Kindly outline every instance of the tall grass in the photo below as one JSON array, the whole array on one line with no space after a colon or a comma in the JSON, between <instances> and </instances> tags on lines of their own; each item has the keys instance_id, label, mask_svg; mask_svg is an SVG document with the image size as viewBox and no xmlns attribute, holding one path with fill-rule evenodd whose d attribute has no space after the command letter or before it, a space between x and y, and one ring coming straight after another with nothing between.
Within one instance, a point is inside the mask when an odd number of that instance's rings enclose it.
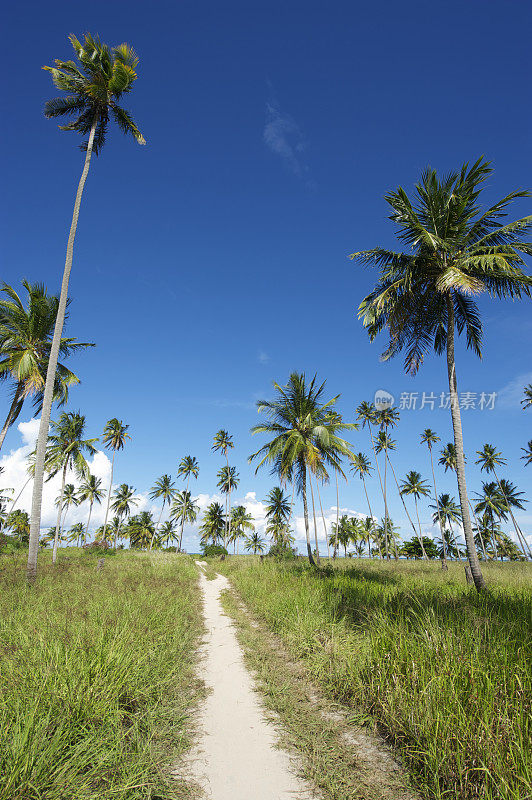
<instances>
[{"instance_id":1,"label":"tall grass","mask_svg":"<svg viewBox=\"0 0 532 800\"><path fill-rule=\"evenodd\" d=\"M359 563L345 568L310 570L307 566L230 559L223 567L253 612L279 634L294 655L304 660L313 675L333 697L349 706L358 722L372 722L393 739L421 790L429 797L494 800L521 800L532 797L531 742L531 629L532 571L530 565L492 565L486 570L492 591L484 597L465 587L463 569L456 564L445 574L436 565Z\"/></svg>"},{"instance_id":2,"label":"tall grass","mask_svg":"<svg viewBox=\"0 0 532 800\"><path fill-rule=\"evenodd\" d=\"M120 554L106 560L103 571L97 572L95 558L77 554L66 561L64 553L55 568L43 563L38 581L32 589L25 585L23 559L6 556L0 559L0 800L51 800L111 798L123 799L188 796L184 783L170 784L165 775L168 765L186 747L185 712L193 694L192 662L195 642L200 631L195 568L188 559L173 556Z\"/></svg>"}]
</instances>

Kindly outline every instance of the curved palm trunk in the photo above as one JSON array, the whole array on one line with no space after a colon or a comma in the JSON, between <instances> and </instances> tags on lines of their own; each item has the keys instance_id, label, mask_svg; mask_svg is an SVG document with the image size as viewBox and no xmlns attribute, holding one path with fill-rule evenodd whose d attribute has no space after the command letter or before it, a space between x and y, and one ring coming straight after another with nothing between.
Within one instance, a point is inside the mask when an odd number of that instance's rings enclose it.
<instances>
[{"instance_id":1,"label":"curved palm trunk","mask_svg":"<svg viewBox=\"0 0 532 800\"><path fill-rule=\"evenodd\" d=\"M446 543L445 540L444 531L441 518L439 500L436 483L434 466L433 462L432 449L429 445L429 450L433 480L434 489L437 508L438 519L442 541L443 554L442 561L442 570L448 570L447 561Z\"/></svg>"},{"instance_id":2,"label":"curved palm trunk","mask_svg":"<svg viewBox=\"0 0 532 800\"><path fill-rule=\"evenodd\" d=\"M515 518L508 500L507 496L504 491L499 478L494 468L493 471L502 495L505 501L513 523L515 531L518 537L521 547L526 558L532 558L532 553L525 538L524 537L520 528ZM528 550L528 557L527 554L527 548Z\"/></svg>"},{"instance_id":3,"label":"curved palm trunk","mask_svg":"<svg viewBox=\"0 0 532 800\"><path fill-rule=\"evenodd\" d=\"M365 482L364 474L361 475L365 495L368 506L371 521L374 528L374 524L372 510ZM368 548L368 558L372 558L371 557L370 534L368 532L368 542L367 540Z\"/></svg>"},{"instance_id":4,"label":"curved palm trunk","mask_svg":"<svg viewBox=\"0 0 532 800\"><path fill-rule=\"evenodd\" d=\"M480 530L480 527L478 519L476 516L473 506L470 500L468 498L468 502L477 530ZM484 560L487 561L488 559L487 553L485 547L485 543L483 537L479 536L482 551Z\"/></svg>"},{"instance_id":5,"label":"curved palm trunk","mask_svg":"<svg viewBox=\"0 0 532 800\"><path fill-rule=\"evenodd\" d=\"M307 501L306 484L306 469L304 465L302 468L302 495L304 516L305 530L307 546L307 553L309 562L312 566L316 565L312 554L312 550L310 540L309 522Z\"/></svg>"},{"instance_id":6,"label":"curved palm trunk","mask_svg":"<svg viewBox=\"0 0 532 800\"><path fill-rule=\"evenodd\" d=\"M30 527L29 546L27 568L27 578L30 583L35 581L37 570L38 545L40 529L45 457L58 358L68 296L68 288L73 259L73 250L83 191L89 169L97 120L95 116L90 132L84 165L76 195L71 225L67 245L65 265L55 326L48 362L39 430L37 441Z\"/></svg>"},{"instance_id":7,"label":"curved palm trunk","mask_svg":"<svg viewBox=\"0 0 532 800\"><path fill-rule=\"evenodd\" d=\"M315 507L314 494L313 489L311 472L309 472L309 483L311 491L311 497L313 514L314 528L314 533L316 552L316 562L319 566L320 562L320 556L318 543L316 518Z\"/></svg>"},{"instance_id":8,"label":"curved palm trunk","mask_svg":"<svg viewBox=\"0 0 532 800\"><path fill-rule=\"evenodd\" d=\"M419 538L415 525L410 515L403 496L401 492L397 477L390 458L388 457L388 462L390 465L396 486L404 509L410 523L414 532L414 535ZM424 554L423 544L421 539L420 544ZM423 556L426 558L426 555Z\"/></svg>"},{"instance_id":9,"label":"curved palm trunk","mask_svg":"<svg viewBox=\"0 0 532 800\"><path fill-rule=\"evenodd\" d=\"M21 395L23 390L23 386L21 382L19 382L11 405L4 424L0 433L0 451L8 431L19 415L23 405L23 398L21 401Z\"/></svg>"},{"instance_id":10,"label":"curved palm trunk","mask_svg":"<svg viewBox=\"0 0 532 800\"><path fill-rule=\"evenodd\" d=\"M462 517L462 521L470 570L476 588L479 593L486 588L474 542L474 538L469 511L465 472L465 464L462 427L458 396L456 373L454 339L454 310L451 296L448 292L446 297L447 311L447 363L451 410L456 456L456 470Z\"/></svg>"},{"instance_id":11,"label":"curved palm trunk","mask_svg":"<svg viewBox=\"0 0 532 800\"><path fill-rule=\"evenodd\" d=\"M316 479L316 485L318 497L323 524L326 543L327 549L327 556L330 560L330 554L329 539L328 539L326 523L324 515L318 481Z\"/></svg>"},{"instance_id":12,"label":"curved palm trunk","mask_svg":"<svg viewBox=\"0 0 532 800\"><path fill-rule=\"evenodd\" d=\"M52 564L56 563L59 538L59 534L61 522L63 498L66 480L66 476L68 461L64 465L62 473L62 481L57 518L52 555Z\"/></svg>"},{"instance_id":13,"label":"curved palm trunk","mask_svg":"<svg viewBox=\"0 0 532 800\"><path fill-rule=\"evenodd\" d=\"M423 559L428 560L424 547L423 543L422 532L419 515L418 508L418 503L416 495L414 495L416 514L417 519L418 523L419 533L419 540L422 552Z\"/></svg>"},{"instance_id":14,"label":"curved palm trunk","mask_svg":"<svg viewBox=\"0 0 532 800\"><path fill-rule=\"evenodd\" d=\"M31 475L26 481L16 497L12 502L9 510L6 515L8 515L12 512L16 504L20 498L24 490L28 484L32 479Z\"/></svg>"}]
</instances>

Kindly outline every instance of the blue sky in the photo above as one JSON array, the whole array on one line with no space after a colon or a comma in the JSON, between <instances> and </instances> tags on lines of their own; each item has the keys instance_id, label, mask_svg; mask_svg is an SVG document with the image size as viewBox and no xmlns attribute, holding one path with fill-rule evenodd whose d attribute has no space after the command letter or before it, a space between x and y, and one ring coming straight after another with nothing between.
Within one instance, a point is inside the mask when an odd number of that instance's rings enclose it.
<instances>
[{"instance_id":1,"label":"blue sky","mask_svg":"<svg viewBox=\"0 0 532 800\"><path fill-rule=\"evenodd\" d=\"M72 362L83 383L72 394L72 406L86 413L90 431L97 435L107 419L115 415L129 423L133 439L117 466L117 478L145 491L162 472L173 472L183 454L196 454L202 468L197 490L211 496L220 459L210 451L212 436L222 426L234 433L234 460L242 477L238 498L252 491L261 500L273 482L267 473L255 477L246 457L261 443L250 438L249 429L256 422L255 399L271 394L271 381L284 382L292 369L319 374L331 394L341 393L340 410L351 419L356 405L382 388L394 393L446 390L445 362L432 356L415 379L404 376L401 362L379 363L384 343L370 344L354 312L376 275L351 264L346 255L377 244L394 246L394 233L382 195L399 184L410 189L427 163L444 172L485 153L497 169L486 190L486 203L519 186L530 186L529 32L532 14L527 3L473 2L466 3L238 2L68 3L11 5L5 12L5 39L4 104L2 278L15 285L24 276L58 291L74 194L83 161L75 134L62 133L41 114L44 101L57 93L41 66L70 55L67 33L91 31L112 45L127 40L140 53L139 78L127 103L148 142L144 149L113 131L101 156L93 160L81 211L70 291L73 300L68 332L98 345ZM470 454L487 440L497 444L510 461L505 474L529 492L532 469L519 460L520 448L531 437L530 412L521 411L517 401L521 384L532 381L530 305L482 301L485 341L483 362L459 347L458 374L461 391L505 392L492 411L464 411L465 445ZM430 477L426 453L417 448L420 430L431 425L446 442L452 438L448 411L404 411L398 433L397 472L415 468ZM342 507L364 510L358 481L343 489ZM21 433L13 428L6 441L6 452L21 445ZM478 490L481 480L469 457L470 490ZM440 488L457 493L450 475L440 477ZM514 205L515 217L530 213L529 202ZM367 435L354 435L355 448L367 450ZM334 491L324 489L324 505L334 505ZM391 501L391 512L401 521L399 501ZM8 411L5 390L0 411ZM522 521L532 527L530 510Z\"/></svg>"}]
</instances>

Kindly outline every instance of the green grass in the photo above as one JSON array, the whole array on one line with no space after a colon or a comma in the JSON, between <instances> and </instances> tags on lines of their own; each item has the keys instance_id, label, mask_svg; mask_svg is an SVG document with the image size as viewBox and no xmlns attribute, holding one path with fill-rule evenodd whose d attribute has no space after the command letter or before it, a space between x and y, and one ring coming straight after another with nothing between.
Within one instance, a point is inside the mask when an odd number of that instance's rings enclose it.
<instances>
[{"instance_id":1,"label":"green grass","mask_svg":"<svg viewBox=\"0 0 532 800\"><path fill-rule=\"evenodd\" d=\"M173 555L121 554L106 559L103 571L96 571L97 559L69 549L61 553L55 569L49 564L49 554L40 557L38 582L32 589L25 585L23 556L0 557L0 800L79 800L189 797L189 787L181 780L169 780L169 771L187 745L187 710L200 690L194 675L194 650L201 627L196 581L197 571L190 559Z\"/></svg>"},{"instance_id":2,"label":"green grass","mask_svg":"<svg viewBox=\"0 0 532 800\"><path fill-rule=\"evenodd\" d=\"M362 562L314 571L301 563L285 565L248 559L230 559L215 566L229 575L250 610L281 638L291 653L302 661L330 696L352 709L356 721L375 725L394 742L419 789L429 798L446 798L494 800L521 800L532 797L531 742L531 613L532 607L531 566L517 564L487 565L486 576L490 583L490 594L480 597L465 585L463 567L454 564L446 574L435 564L408 563L388 564Z\"/></svg>"}]
</instances>

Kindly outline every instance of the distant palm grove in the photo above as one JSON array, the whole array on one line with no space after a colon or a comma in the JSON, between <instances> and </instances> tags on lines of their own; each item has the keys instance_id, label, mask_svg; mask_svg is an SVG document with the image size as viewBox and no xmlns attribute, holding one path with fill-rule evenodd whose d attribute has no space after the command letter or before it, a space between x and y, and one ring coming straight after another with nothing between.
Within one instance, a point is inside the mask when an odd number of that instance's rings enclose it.
<instances>
[{"instance_id":1,"label":"distant palm grove","mask_svg":"<svg viewBox=\"0 0 532 800\"><path fill-rule=\"evenodd\" d=\"M322 557L353 556L359 558L440 560L444 570L449 560L465 560L467 579L483 590L482 560L531 560L530 545L515 516L529 500L504 474L509 458L532 463L532 441L523 442L522 453L508 452L491 440L475 453L468 450L463 438L454 343L462 335L475 356L482 354L483 326L476 296L517 300L530 297L532 279L525 271L524 257L532 255L530 216L508 222L504 219L513 200L530 197L530 191L514 191L486 209L481 203L483 185L493 169L483 158L441 178L432 168L424 171L412 197L401 187L386 194L400 250L377 248L352 253L353 262L378 269L375 287L365 298L352 298L370 338L387 337L384 361L402 353L406 372L416 374L429 354L445 355L453 436L448 443L433 429L420 430L417 454L408 474L398 474L394 463L400 419L399 409L361 398L347 420L337 410L338 395L327 396L325 380L295 372L283 383L275 383L273 396L257 403L262 421L251 430L261 445L248 459L255 469L269 468L275 483L264 500L265 523L258 525L244 505L233 502L241 479L231 459L233 436L223 428L213 436L212 451L221 457L216 488L220 498L201 509L194 491L200 467L193 453L176 459L174 474L157 475L147 493L157 512L137 508L147 499L128 483L113 483L117 463L123 472L130 428L119 416L109 419L103 431L94 433L81 410L68 410L71 389L80 381L65 365L71 353L94 346L63 335L69 303L68 286L81 200L91 161L103 148L108 125L112 122L142 145L146 143L130 113L119 104L137 80L138 57L126 43L112 49L88 33L82 40L70 37L76 60L58 61L46 68L61 96L46 102L45 116L68 119L59 129L83 135L84 162L73 211L60 296L52 295L42 284L3 285L0 307L0 374L5 388L6 412L0 435L0 449L8 431L31 401L41 420L36 446L27 463L27 483L32 486L32 508L20 507L21 486L0 489L1 548L28 547L27 579L35 580L39 547L51 546L54 564L61 543L114 551L128 541L130 548L183 550L184 530L196 524L203 552L240 553L240 547L254 554L295 557L296 505L301 502L307 558L317 568ZM59 475L56 524L46 531L41 527L43 484ZM109 484L89 472L88 462L99 441L112 458ZM326 520L320 490L332 481L336 495L336 519ZM486 479L472 488L466 483L466 461L478 464ZM388 512L393 495L399 498L406 523L401 531ZM456 493L439 490L443 472L456 475ZM352 515L339 512L345 497L365 511ZM429 515L437 533L432 537L421 521L420 508ZM73 507L84 506L85 521L69 522ZM523 387L523 411L532 406L532 386ZM98 508L105 509L104 522L95 529L91 522ZM378 480L378 495L368 489L370 475Z\"/></svg>"}]
</instances>

